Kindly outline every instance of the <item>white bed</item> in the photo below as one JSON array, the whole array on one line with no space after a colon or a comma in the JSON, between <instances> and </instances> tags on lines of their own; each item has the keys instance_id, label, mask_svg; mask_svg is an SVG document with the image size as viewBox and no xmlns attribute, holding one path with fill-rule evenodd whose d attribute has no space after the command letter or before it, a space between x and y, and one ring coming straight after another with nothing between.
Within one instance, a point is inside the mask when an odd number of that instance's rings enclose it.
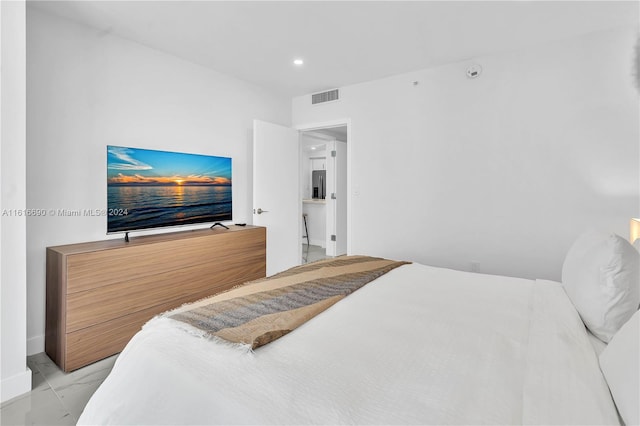
<instances>
[{"instance_id":1,"label":"white bed","mask_svg":"<svg viewBox=\"0 0 640 426\"><path fill-rule=\"evenodd\" d=\"M88 403L78 424L142 425L147 424L619 424L618 414L583 323L560 283L469 273L412 264L397 268L370 283L285 336L254 351L190 334L182 324L165 317L152 319L130 342L118 359L113 370Z\"/></svg>"}]
</instances>

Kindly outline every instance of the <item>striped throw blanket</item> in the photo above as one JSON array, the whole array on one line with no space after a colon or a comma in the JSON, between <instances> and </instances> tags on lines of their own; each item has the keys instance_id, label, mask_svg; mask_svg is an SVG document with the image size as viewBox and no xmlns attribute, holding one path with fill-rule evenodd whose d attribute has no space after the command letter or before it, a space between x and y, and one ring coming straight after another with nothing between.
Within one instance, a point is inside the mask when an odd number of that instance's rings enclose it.
<instances>
[{"instance_id":1,"label":"striped throw blanket","mask_svg":"<svg viewBox=\"0 0 640 426\"><path fill-rule=\"evenodd\" d=\"M286 334L361 287L393 269L408 263L363 256L345 256L295 267L270 277L251 282L211 298L209 303L170 315L169 318L186 323L208 334L235 343L249 344L254 349L273 341Z\"/></svg>"}]
</instances>

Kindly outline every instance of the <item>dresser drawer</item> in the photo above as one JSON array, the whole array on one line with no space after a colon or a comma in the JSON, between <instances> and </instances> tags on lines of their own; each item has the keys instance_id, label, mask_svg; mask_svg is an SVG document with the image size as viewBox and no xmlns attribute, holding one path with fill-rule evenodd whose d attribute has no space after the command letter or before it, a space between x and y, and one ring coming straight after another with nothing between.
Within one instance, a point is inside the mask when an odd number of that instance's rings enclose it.
<instances>
[{"instance_id":1,"label":"dresser drawer","mask_svg":"<svg viewBox=\"0 0 640 426\"><path fill-rule=\"evenodd\" d=\"M209 237L202 237L164 241L158 243L124 247L117 250L105 250L74 254L67 259L67 290L68 294L135 280L162 272L166 272L183 269L202 264L223 263L228 259L242 258L244 254L260 250L261 242L255 233L249 232L241 233L237 232L218 236L216 244L212 244Z\"/></svg>"},{"instance_id":2,"label":"dresser drawer","mask_svg":"<svg viewBox=\"0 0 640 426\"><path fill-rule=\"evenodd\" d=\"M171 303L176 306L193 300L193 294L213 294L250 280L260 274L261 267L254 261L260 259L256 256L253 262L246 263L246 259L229 258L226 262L219 264L211 261L207 264L202 264L180 269L171 270L81 292L72 293L67 296L67 311L66 332L68 333L106 321L136 312L149 307Z\"/></svg>"}]
</instances>

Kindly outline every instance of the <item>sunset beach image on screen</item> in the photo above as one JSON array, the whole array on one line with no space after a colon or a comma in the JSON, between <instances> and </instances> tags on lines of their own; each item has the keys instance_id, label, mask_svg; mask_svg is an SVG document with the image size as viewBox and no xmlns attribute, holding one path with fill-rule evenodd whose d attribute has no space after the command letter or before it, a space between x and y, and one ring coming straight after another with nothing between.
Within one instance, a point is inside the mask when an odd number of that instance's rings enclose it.
<instances>
[{"instance_id":1,"label":"sunset beach image on screen","mask_svg":"<svg viewBox=\"0 0 640 426\"><path fill-rule=\"evenodd\" d=\"M114 146L107 146L107 191L108 233L210 222L232 221L232 160L227 157L183 153Z\"/></svg>"}]
</instances>

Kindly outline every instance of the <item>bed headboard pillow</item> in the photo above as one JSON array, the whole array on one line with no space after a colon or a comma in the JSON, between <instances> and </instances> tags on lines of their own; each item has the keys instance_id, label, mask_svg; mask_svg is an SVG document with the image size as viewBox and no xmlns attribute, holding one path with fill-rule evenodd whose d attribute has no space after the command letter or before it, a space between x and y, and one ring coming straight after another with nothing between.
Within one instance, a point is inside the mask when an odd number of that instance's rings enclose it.
<instances>
[{"instance_id":1,"label":"bed headboard pillow","mask_svg":"<svg viewBox=\"0 0 640 426\"><path fill-rule=\"evenodd\" d=\"M640 425L639 403L640 399L639 391L640 385L640 353L639 349L640 331L640 314L638 310L629 321L621 327L619 331L611 340L599 357L601 369L610 389L612 395L619 412L626 425Z\"/></svg>"},{"instance_id":2,"label":"bed headboard pillow","mask_svg":"<svg viewBox=\"0 0 640 426\"><path fill-rule=\"evenodd\" d=\"M640 304L640 253L626 240L615 234L607 234L591 231L579 237L572 246L566 256L562 270L562 284L585 324L594 335L605 342L609 342L613 336L634 314Z\"/></svg>"}]
</instances>

